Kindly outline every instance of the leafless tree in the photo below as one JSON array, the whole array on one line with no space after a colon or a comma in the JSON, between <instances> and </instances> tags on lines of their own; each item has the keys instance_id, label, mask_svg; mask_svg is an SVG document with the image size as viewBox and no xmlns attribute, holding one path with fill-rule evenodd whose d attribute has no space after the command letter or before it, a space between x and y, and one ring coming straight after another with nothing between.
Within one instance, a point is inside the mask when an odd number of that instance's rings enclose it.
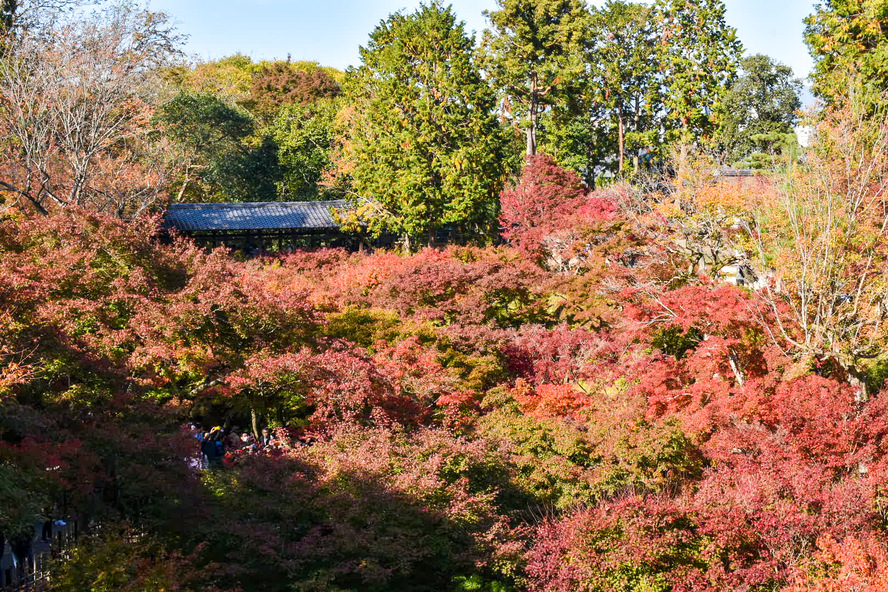
<instances>
[{"instance_id":1,"label":"leafless tree","mask_svg":"<svg viewBox=\"0 0 888 592\"><path fill-rule=\"evenodd\" d=\"M843 108L828 112L818 131L817 144L809 154L806 163L788 176L776 202L767 204L747 229L758 250L757 273L770 278L760 293L770 305L783 341L791 345L795 354L803 358L836 361L859 385L863 394L866 361L882 356L888 343L888 127L885 123L883 110L875 114L851 99Z\"/></svg>"},{"instance_id":2,"label":"leafless tree","mask_svg":"<svg viewBox=\"0 0 888 592\"><path fill-rule=\"evenodd\" d=\"M27 31L33 31L50 23L55 22L69 15L77 9L88 4L96 4L104 0L48 0L0 0L0 41L4 42L21 35ZM5 43L1 43L0 48L5 49Z\"/></svg>"},{"instance_id":3,"label":"leafless tree","mask_svg":"<svg viewBox=\"0 0 888 592\"><path fill-rule=\"evenodd\" d=\"M19 35L9 40L7 53L0 62L0 189L8 197L7 203L26 203L44 214L50 206L93 205L123 216L137 213L159 197L164 187L163 172L152 146L151 118L161 85L158 71L178 55L180 41L165 14L152 12L130 2L120 2L91 13L81 12L70 18L51 19L32 29L22 29Z\"/></svg>"}]
</instances>

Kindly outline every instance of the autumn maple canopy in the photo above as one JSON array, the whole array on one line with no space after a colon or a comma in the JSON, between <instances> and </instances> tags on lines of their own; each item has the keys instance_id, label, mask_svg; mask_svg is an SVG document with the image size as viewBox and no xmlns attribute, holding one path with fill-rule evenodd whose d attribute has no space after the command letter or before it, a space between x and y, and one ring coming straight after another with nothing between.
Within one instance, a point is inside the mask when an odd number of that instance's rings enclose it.
<instances>
[{"instance_id":1,"label":"autumn maple canopy","mask_svg":"<svg viewBox=\"0 0 888 592\"><path fill-rule=\"evenodd\" d=\"M804 149L793 134L799 102L793 73L765 56L745 56L720 1L609 2L597 9L575 0L498 0L487 30L473 40L451 7L433 1L382 19L348 73L293 60L256 63L241 54L200 64L187 62L171 18L137 3L10 0L0 3L0 561L0 588L35 578L62 592L524 591L549 592L884 591L888 580L888 240L888 139L883 32L858 15L884 20L884 1L826 2L808 19L807 39L817 63L815 90L824 102L804 119L813 139ZM348 204L326 217L355 239L355 248L206 248L170 228L167 210L238 211L284 201ZM382 233L393 238L392 248L369 248Z\"/></svg>"}]
</instances>

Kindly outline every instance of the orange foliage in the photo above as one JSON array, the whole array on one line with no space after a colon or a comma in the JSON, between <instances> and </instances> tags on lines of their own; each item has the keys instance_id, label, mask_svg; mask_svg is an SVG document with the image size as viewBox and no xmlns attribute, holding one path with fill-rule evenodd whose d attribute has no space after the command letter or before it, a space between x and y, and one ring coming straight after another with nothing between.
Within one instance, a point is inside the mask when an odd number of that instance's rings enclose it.
<instances>
[{"instance_id":1,"label":"orange foliage","mask_svg":"<svg viewBox=\"0 0 888 592\"><path fill-rule=\"evenodd\" d=\"M811 560L804 562L796 568L791 584L782 592L888 592L888 550L882 542L870 537L848 537L841 542L827 535L817 540L817 552Z\"/></svg>"},{"instance_id":2,"label":"orange foliage","mask_svg":"<svg viewBox=\"0 0 888 592\"><path fill-rule=\"evenodd\" d=\"M525 413L538 417L569 417L574 416L589 405L588 398L581 394L573 384L541 384L535 388L519 377L513 390L513 396L521 405Z\"/></svg>"}]
</instances>

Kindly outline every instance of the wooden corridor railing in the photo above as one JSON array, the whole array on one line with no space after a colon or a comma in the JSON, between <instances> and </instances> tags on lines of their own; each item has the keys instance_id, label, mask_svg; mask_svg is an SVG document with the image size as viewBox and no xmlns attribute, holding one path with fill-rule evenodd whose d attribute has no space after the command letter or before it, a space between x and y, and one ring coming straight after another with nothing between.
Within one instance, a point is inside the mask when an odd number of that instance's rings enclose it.
<instances>
[{"instance_id":1,"label":"wooden corridor railing","mask_svg":"<svg viewBox=\"0 0 888 592\"><path fill-rule=\"evenodd\" d=\"M66 558L79 536L77 520L66 521L57 521L53 523L50 537L43 539L43 523L35 524L35 532L31 553L20 561L15 558L8 542L0 550L0 592L41 592L48 589L51 577L51 566L54 560Z\"/></svg>"}]
</instances>

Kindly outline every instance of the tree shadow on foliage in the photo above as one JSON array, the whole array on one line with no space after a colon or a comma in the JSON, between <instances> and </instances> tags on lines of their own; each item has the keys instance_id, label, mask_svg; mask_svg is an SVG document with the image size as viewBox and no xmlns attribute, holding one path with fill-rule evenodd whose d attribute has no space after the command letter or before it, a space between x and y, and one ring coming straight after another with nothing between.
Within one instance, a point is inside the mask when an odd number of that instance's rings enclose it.
<instances>
[{"instance_id":1,"label":"tree shadow on foliage","mask_svg":"<svg viewBox=\"0 0 888 592\"><path fill-rule=\"evenodd\" d=\"M397 492L386 480L359 468L343 468L332 478L322 478L318 468L302 460L254 456L244 464L207 475L206 487L213 497L211 516L200 528L200 535L207 540L217 562L226 563L245 592L289 590L303 592L344 590L381 591L437 591L455 589L458 576L472 577L483 554L471 535L485 517L468 515L459 521L431 507L437 501Z\"/></svg>"}]
</instances>

